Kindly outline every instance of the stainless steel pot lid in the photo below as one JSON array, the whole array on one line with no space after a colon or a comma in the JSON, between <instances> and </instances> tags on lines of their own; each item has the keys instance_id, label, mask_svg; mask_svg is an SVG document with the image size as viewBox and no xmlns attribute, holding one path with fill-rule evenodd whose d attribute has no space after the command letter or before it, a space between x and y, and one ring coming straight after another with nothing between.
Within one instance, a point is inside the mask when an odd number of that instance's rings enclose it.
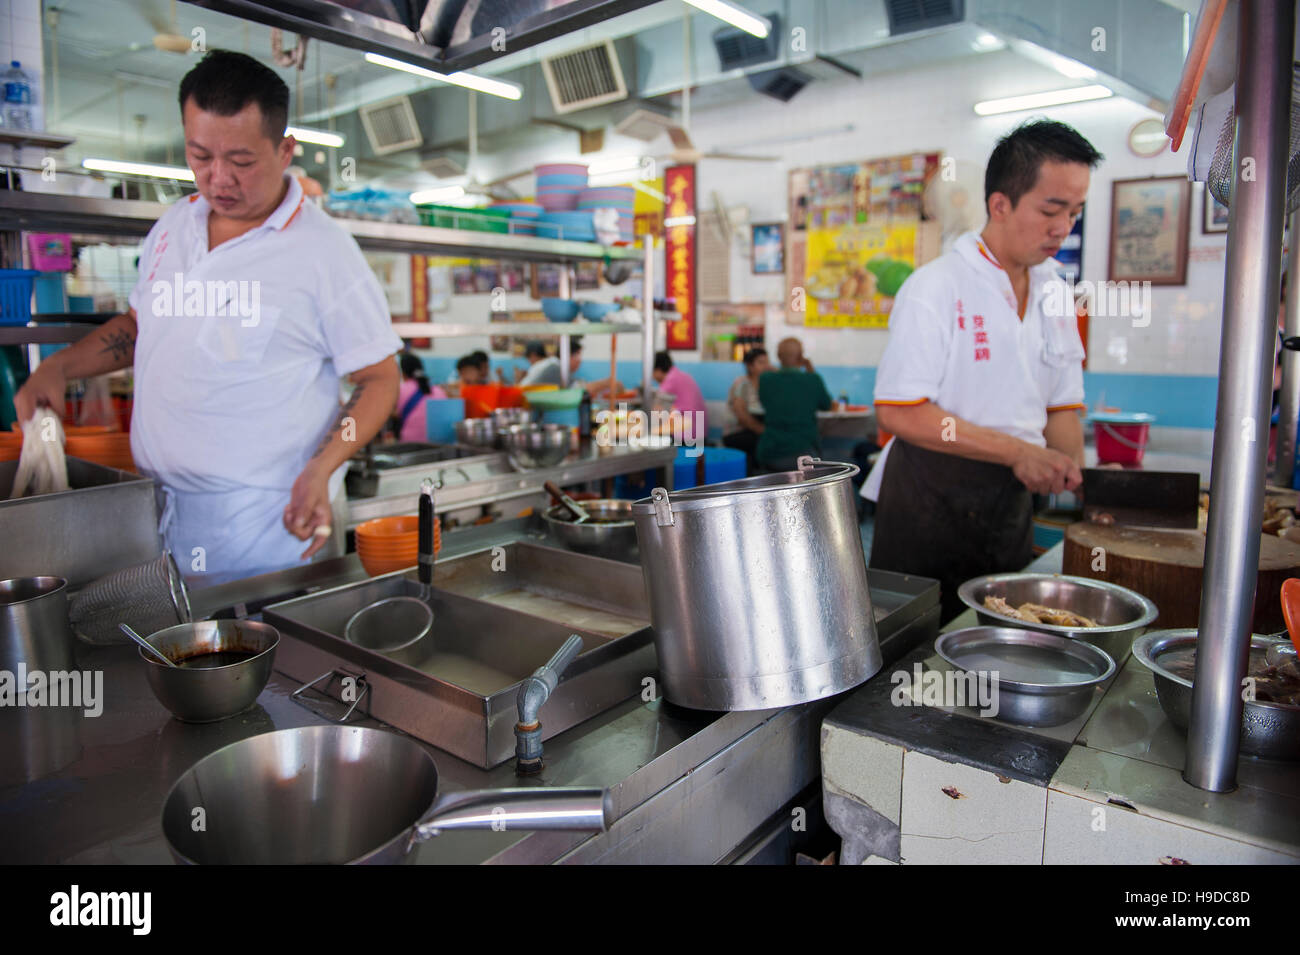
<instances>
[{"instance_id":1,"label":"stainless steel pot lid","mask_svg":"<svg viewBox=\"0 0 1300 955\"><path fill-rule=\"evenodd\" d=\"M1116 668L1114 661L1106 652L1084 641L1036 631L1009 627L972 627L941 635L935 642L936 653L954 668L969 672L997 673L999 684L1025 693L1050 693L1063 692L1101 683L1110 678Z\"/></svg>"}]
</instances>

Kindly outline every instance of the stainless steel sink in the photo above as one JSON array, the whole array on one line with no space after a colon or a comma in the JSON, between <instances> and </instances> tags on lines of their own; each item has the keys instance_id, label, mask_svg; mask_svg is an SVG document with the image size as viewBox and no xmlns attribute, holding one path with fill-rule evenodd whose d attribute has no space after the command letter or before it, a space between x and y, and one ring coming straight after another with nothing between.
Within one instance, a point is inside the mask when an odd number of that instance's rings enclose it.
<instances>
[{"instance_id":1,"label":"stainless steel sink","mask_svg":"<svg viewBox=\"0 0 1300 955\"><path fill-rule=\"evenodd\" d=\"M640 692L643 679L657 672L641 572L637 566L516 542L439 563L435 568L433 654L416 669L347 642L343 637L346 621L358 610L383 597L420 594L414 575L393 574L267 606L262 616L284 635L275 667L305 684L340 666L352 676L363 676L370 689L362 708L374 716L485 769L512 757L518 683L549 659L571 633L578 633L586 644L542 711L543 738L549 738Z\"/></svg>"}]
</instances>

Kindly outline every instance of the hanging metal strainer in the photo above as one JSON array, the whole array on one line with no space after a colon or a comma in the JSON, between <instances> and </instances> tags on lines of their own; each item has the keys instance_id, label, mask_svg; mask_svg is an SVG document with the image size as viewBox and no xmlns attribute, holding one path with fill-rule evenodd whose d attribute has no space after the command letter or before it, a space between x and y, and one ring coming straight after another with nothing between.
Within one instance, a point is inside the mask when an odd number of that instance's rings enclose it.
<instances>
[{"instance_id":1,"label":"hanging metal strainer","mask_svg":"<svg viewBox=\"0 0 1300 955\"><path fill-rule=\"evenodd\" d=\"M1210 193L1225 207L1230 207L1231 189L1234 172L1233 146L1235 127L1235 111L1230 108L1219 131L1206 183ZM1295 211L1300 205L1300 64L1293 64L1290 118L1289 155L1286 186L1287 192L1287 212Z\"/></svg>"},{"instance_id":2,"label":"hanging metal strainer","mask_svg":"<svg viewBox=\"0 0 1300 955\"><path fill-rule=\"evenodd\" d=\"M191 621L192 617L187 588L170 551L164 550L159 558L110 573L90 583L70 600L69 618L78 636L86 642L96 645L122 644L129 641L118 628L121 623L126 623L139 633L146 636L166 627Z\"/></svg>"}]
</instances>

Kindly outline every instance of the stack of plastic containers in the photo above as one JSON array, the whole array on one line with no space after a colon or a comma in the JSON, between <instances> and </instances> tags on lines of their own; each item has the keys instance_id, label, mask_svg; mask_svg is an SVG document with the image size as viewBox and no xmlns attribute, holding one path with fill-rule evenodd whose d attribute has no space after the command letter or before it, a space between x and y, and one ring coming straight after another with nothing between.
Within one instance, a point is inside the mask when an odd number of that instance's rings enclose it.
<instances>
[{"instance_id":1,"label":"stack of plastic containers","mask_svg":"<svg viewBox=\"0 0 1300 955\"><path fill-rule=\"evenodd\" d=\"M618 211L619 231L621 240L631 241L633 237L634 217L634 188L626 186L607 186L603 187L589 187L582 190L578 198L578 210L590 212L603 208L613 208Z\"/></svg>"},{"instance_id":2,"label":"stack of plastic containers","mask_svg":"<svg viewBox=\"0 0 1300 955\"><path fill-rule=\"evenodd\" d=\"M546 212L577 211L579 195L587 186L588 176L587 165L577 164L552 163L535 166L536 190L537 201Z\"/></svg>"}]
</instances>

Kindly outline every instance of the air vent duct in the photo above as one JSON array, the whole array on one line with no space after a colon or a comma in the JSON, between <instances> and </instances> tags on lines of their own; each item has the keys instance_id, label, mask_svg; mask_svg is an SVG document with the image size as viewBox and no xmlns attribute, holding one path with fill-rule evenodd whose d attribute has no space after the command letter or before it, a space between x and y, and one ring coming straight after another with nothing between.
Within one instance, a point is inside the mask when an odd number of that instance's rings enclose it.
<instances>
[{"instance_id":1,"label":"air vent duct","mask_svg":"<svg viewBox=\"0 0 1300 955\"><path fill-rule=\"evenodd\" d=\"M424 142L408 96L401 96L360 107L359 111L365 132L374 155L381 156L419 146Z\"/></svg>"},{"instance_id":2,"label":"air vent duct","mask_svg":"<svg viewBox=\"0 0 1300 955\"><path fill-rule=\"evenodd\" d=\"M719 57L721 69L727 71L747 68L777 59L782 34L780 17L776 14L767 14L772 25L767 37L759 38L739 29L724 27L714 31L712 38Z\"/></svg>"},{"instance_id":3,"label":"air vent duct","mask_svg":"<svg viewBox=\"0 0 1300 955\"><path fill-rule=\"evenodd\" d=\"M960 23L964 20L964 0L884 0L889 26L890 35L895 36Z\"/></svg>"},{"instance_id":4,"label":"air vent duct","mask_svg":"<svg viewBox=\"0 0 1300 955\"><path fill-rule=\"evenodd\" d=\"M557 114L564 114L628 98L627 89L615 47L609 39L601 43L560 56L542 59L541 64L554 109Z\"/></svg>"},{"instance_id":5,"label":"air vent duct","mask_svg":"<svg viewBox=\"0 0 1300 955\"><path fill-rule=\"evenodd\" d=\"M814 78L804 72L792 67L788 67L748 74L746 78L755 91L786 103L805 87Z\"/></svg>"}]
</instances>

